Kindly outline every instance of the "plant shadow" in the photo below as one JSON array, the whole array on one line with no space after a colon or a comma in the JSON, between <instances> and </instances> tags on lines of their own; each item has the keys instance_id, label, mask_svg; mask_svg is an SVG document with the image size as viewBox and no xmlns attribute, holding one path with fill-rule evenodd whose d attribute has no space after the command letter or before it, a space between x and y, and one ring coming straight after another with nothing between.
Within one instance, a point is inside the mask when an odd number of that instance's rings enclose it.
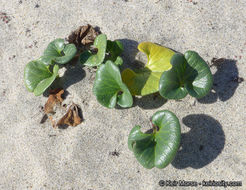
<instances>
[{"instance_id":1,"label":"plant shadow","mask_svg":"<svg viewBox=\"0 0 246 190\"><path fill-rule=\"evenodd\" d=\"M124 64L120 67L123 69L125 69L131 67L135 61L135 58L138 52L138 47L137 49L138 43L138 42L134 40L126 39L116 39L119 41L123 44L124 50L122 54L122 58L124 62Z\"/></svg>"},{"instance_id":2,"label":"plant shadow","mask_svg":"<svg viewBox=\"0 0 246 190\"><path fill-rule=\"evenodd\" d=\"M155 109L160 107L166 103L168 101L162 97L159 93L159 92L152 94L140 97L133 96L133 104L131 108L138 106L143 109ZM115 108L119 110L128 109L130 108L124 108L116 104L116 106Z\"/></svg>"},{"instance_id":3,"label":"plant shadow","mask_svg":"<svg viewBox=\"0 0 246 190\"><path fill-rule=\"evenodd\" d=\"M52 89L60 88L64 89L66 95L64 96L67 96L68 92L67 90L70 86L79 82L86 76L86 72L83 69L80 64L74 64L76 65L69 64L65 66L66 70L63 76L56 79L49 88L45 91L43 95L46 97L50 96L49 95L49 91Z\"/></svg>"},{"instance_id":4,"label":"plant shadow","mask_svg":"<svg viewBox=\"0 0 246 190\"><path fill-rule=\"evenodd\" d=\"M167 100L162 97L159 93L159 92L156 93L140 97L135 97L135 103L133 103L143 109L155 109L160 107L164 105L167 101Z\"/></svg>"},{"instance_id":5,"label":"plant shadow","mask_svg":"<svg viewBox=\"0 0 246 190\"><path fill-rule=\"evenodd\" d=\"M62 76L64 83L63 81L64 86L63 84L64 89L66 89L72 85L77 83L81 81L86 75L85 71L84 70L79 63L74 66L69 65L68 64L67 69L64 74L63 77Z\"/></svg>"},{"instance_id":6,"label":"plant shadow","mask_svg":"<svg viewBox=\"0 0 246 190\"><path fill-rule=\"evenodd\" d=\"M223 131L222 127L219 122L210 116L202 114L194 114L186 116L182 121L185 125L190 128L190 131L181 135L181 141L180 150L178 151L176 156L172 163L173 166L178 169L183 169L189 167L196 169L202 168L212 162L222 151L224 147L225 141L225 135Z\"/></svg>"},{"instance_id":7,"label":"plant shadow","mask_svg":"<svg viewBox=\"0 0 246 190\"><path fill-rule=\"evenodd\" d=\"M234 94L239 84L240 83L235 80L238 78L238 69L236 65L236 60L220 58L221 59L217 59L211 62L215 62L210 66L215 66L217 69L216 73L213 76L213 81L214 79L212 90L207 96L198 100L201 103L208 104L216 102L218 99L224 102L230 99Z\"/></svg>"}]
</instances>

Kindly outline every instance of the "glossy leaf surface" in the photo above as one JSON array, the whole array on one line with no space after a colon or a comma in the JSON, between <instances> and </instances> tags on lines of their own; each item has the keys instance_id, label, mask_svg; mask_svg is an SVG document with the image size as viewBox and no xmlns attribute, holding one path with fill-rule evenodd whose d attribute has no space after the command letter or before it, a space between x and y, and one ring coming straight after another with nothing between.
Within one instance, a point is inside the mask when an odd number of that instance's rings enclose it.
<instances>
[{"instance_id":1,"label":"glossy leaf surface","mask_svg":"<svg viewBox=\"0 0 246 190\"><path fill-rule=\"evenodd\" d=\"M37 96L41 95L54 81L56 78L58 74L59 67L58 65L54 65L53 69L53 73L52 76L41 81L38 84L34 90L34 95Z\"/></svg>"},{"instance_id":2,"label":"glossy leaf surface","mask_svg":"<svg viewBox=\"0 0 246 190\"><path fill-rule=\"evenodd\" d=\"M166 110L156 112L153 116L152 121L153 125L158 126L159 130L151 134L144 133L140 131L141 126L135 126L131 131L128 138L128 146L130 150L132 150L136 158L141 165L146 168L150 169L154 167L163 168L167 166L174 158L176 154L179 147L181 134L180 126L178 118L171 112Z\"/></svg>"},{"instance_id":3,"label":"glossy leaf surface","mask_svg":"<svg viewBox=\"0 0 246 190\"><path fill-rule=\"evenodd\" d=\"M119 68L112 62L108 61L104 64L103 64L98 68L93 88L93 92L97 98L98 102L104 106L110 108L111 108L115 107L116 103L122 107L131 107L133 103L133 100L130 92L127 87L122 81Z\"/></svg>"},{"instance_id":4,"label":"glossy leaf surface","mask_svg":"<svg viewBox=\"0 0 246 190\"><path fill-rule=\"evenodd\" d=\"M150 42L144 42L139 44L138 49L143 52L147 55L148 61L144 68L140 70L136 71L132 71L131 69L125 69L122 73L122 77L123 81L128 87L132 94L133 95L140 95L142 96L157 92L159 89L159 82L161 75L164 71L169 70L171 67L170 61L172 56L175 55L173 51L165 47L160 46Z\"/></svg>"},{"instance_id":5,"label":"glossy leaf surface","mask_svg":"<svg viewBox=\"0 0 246 190\"><path fill-rule=\"evenodd\" d=\"M75 55L77 51L76 46L73 44L65 44L64 40L62 39L57 39L53 41L52 41L45 50L43 55L39 60L43 62L44 64L49 65L53 63L54 62L61 64L64 64L69 62Z\"/></svg>"},{"instance_id":6,"label":"glossy leaf surface","mask_svg":"<svg viewBox=\"0 0 246 190\"><path fill-rule=\"evenodd\" d=\"M24 71L24 81L27 88L30 92L34 92L35 95L38 96L42 94L52 83L55 79L58 74L59 67L57 66L59 65L55 65L53 69L53 73L50 72L47 66L43 63L39 61L32 61L27 64Z\"/></svg>"},{"instance_id":7,"label":"glossy leaf surface","mask_svg":"<svg viewBox=\"0 0 246 190\"><path fill-rule=\"evenodd\" d=\"M213 81L211 72L207 64L196 52L192 51L188 51L183 55L178 53L173 56L171 60L172 69L164 72L161 77L159 86L160 90L160 94L165 98L170 99L180 99L185 97L188 93L192 96L196 98L201 98L208 94L211 89Z\"/></svg>"},{"instance_id":8,"label":"glossy leaf surface","mask_svg":"<svg viewBox=\"0 0 246 190\"><path fill-rule=\"evenodd\" d=\"M89 67L99 66L104 61L105 57L106 50L107 46L107 38L105 34L101 34L97 36L94 42L94 48L98 49L96 54L94 54L90 51L86 51L81 54L80 57L80 63L84 65L91 66Z\"/></svg>"}]
</instances>

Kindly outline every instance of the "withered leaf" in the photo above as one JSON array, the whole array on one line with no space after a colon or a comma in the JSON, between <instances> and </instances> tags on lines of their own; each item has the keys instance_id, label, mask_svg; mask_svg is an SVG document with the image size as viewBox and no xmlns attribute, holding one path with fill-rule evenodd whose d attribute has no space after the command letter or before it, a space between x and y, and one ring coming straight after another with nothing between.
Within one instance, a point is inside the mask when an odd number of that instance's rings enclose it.
<instances>
[{"instance_id":1,"label":"withered leaf","mask_svg":"<svg viewBox=\"0 0 246 190\"><path fill-rule=\"evenodd\" d=\"M54 110L53 109L56 104L61 104L61 103L63 100L62 95L64 94L64 90L60 88L56 88L58 89L51 90L49 93L49 97L44 107L44 111L46 114L50 113L54 113Z\"/></svg>"},{"instance_id":2,"label":"withered leaf","mask_svg":"<svg viewBox=\"0 0 246 190\"><path fill-rule=\"evenodd\" d=\"M77 105L73 103L69 108L66 114L58 121L56 125L58 126L67 125L71 126L75 126L79 125L82 121L82 119L79 113L79 109Z\"/></svg>"},{"instance_id":3,"label":"withered leaf","mask_svg":"<svg viewBox=\"0 0 246 190\"><path fill-rule=\"evenodd\" d=\"M88 49L90 45L92 45L96 37L101 33L98 27L93 28L90 24L86 24L88 25L81 26L76 30L71 33L68 37L68 42L71 43L75 44L78 49L80 49L84 50Z\"/></svg>"},{"instance_id":4,"label":"withered leaf","mask_svg":"<svg viewBox=\"0 0 246 190\"><path fill-rule=\"evenodd\" d=\"M57 127L56 126L55 121L54 121L52 116L48 116L52 124L53 128Z\"/></svg>"}]
</instances>

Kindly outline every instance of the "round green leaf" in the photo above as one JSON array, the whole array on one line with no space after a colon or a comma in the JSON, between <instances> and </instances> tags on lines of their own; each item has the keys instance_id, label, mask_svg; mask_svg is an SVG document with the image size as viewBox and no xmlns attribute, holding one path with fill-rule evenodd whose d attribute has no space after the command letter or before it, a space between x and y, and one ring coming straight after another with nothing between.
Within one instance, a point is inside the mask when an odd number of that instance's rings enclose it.
<instances>
[{"instance_id":1,"label":"round green leaf","mask_svg":"<svg viewBox=\"0 0 246 190\"><path fill-rule=\"evenodd\" d=\"M192 51L187 51L184 55L177 53L171 58L172 69L164 72L163 73L160 79L159 87L160 93L164 98L169 99L180 99L185 97L188 93L192 96L196 98L201 98L208 94L211 89L213 81L211 72L207 64L196 52Z\"/></svg>"},{"instance_id":2,"label":"round green leaf","mask_svg":"<svg viewBox=\"0 0 246 190\"><path fill-rule=\"evenodd\" d=\"M51 73L46 65L39 61L31 61L25 66L24 73L24 81L27 88L30 92L33 92L36 87L40 81L41 81L52 76L52 73Z\"/></svg>"},{"instance_id":3,"label":"round green leaf","mask_svg":"<svg viewBox=\"0 0 246 190\"><path fill-rule=\"evenodd\" d=\"M50 85L55 79L58 73L59 68L56 64L53 69L53 74L49 71L48 67L43 63L39 61L31 61L33 62L29 62L25 67L24 72L24 79L25 85L30 92L35 92L33 93L37 96L42 94Z\"/></svg>"},{"instance_id":4,"label":"round green leaf","mask_svg":"<svg viewBox=\"0 0 246 190\"><path fill-rule=\"evenodd\" d=\"M163 168L167 166L174 158L176 154L179 147L181 135L181 131L179 121L177 117L171 112L166 110L156 112L153 116L152 121L153 125L157 126L158 130L151 134L142 133L139 126L135 126L131 131L128 138L128 145L129 149L133 151L136 158L141 165L146 168L150 169L154 167Z\"/></svg>"},{"instance_id":5,"label":"round green leaf","mask_svg":"<svg viewBox=\"0 0 246 190\"><path fill-rule=\"evenodd\" d=\"M131 95L130 92L127 87L122 81L119 68L112 62L111 61L107 61L107 62L99 67L96 73L96 76L93 88L93 92L95 95L99 103L106 107L111 108L115 107L116 103L122 107L131 107L133 103L133 100Z\"/></svg>"},{"instance_id":6,"label":"round green leaf","mask_svg":"<svg viewBox=\"0 0 246 190\"><path fill-rule=\"evenodd\" d=\"M150 42L143 42L139 44L138 49L146 54L148 58L148 61L144 68L140 70L134 71L128 68L123 71L122 74L122 78L123 82L127 85L132 95L140 95L142 96L157 92L159 89L159 81L161 76L163 72L170 69L171 67L170 61L172 56L175 55L173 51L169 49Z\"/></svg>"},{"instance_id":7,"label":"round green leaf","mask_svg":"<svg viewBox=\"0 0 246 190\"><path fill-rule=\"evenodd\" d=\"M54 65L53 69L53 73L52 76L41 81L38 84L34 90L34 95L37 96L41 95L53 82L56 78L58 74L59 67L58 65Z\"/></svg>"},{"instance_id":8,"label":"round green leaf","mask_svg":"<svg viewBox=\"0 0 246 190\"><path fill-rule=\"evenodd\" d=\"M101 34L97 36L94 42L94 48L97 48L97 52L94 56L92 53L93 52L87 51L83 52L80 56L80 63L84 65L90 66L91 67L98 66L102 63L103 63L105 56L107 44L107 38L105 34Z\"/></svg>"},{"instance_id":9,"label":"round green leaf","mask_svg":"<svg viewBox=\"0 0 246 190\"><path fill-rule=\"evenodd\" d=\"M75 45L73 44L65 44L64 40L62 39L57 39L53 41L52 41L45 50L43 55L40 59L40 61L42 61L47 65L53 64L51 63L54 62L61 64L64 64L69 62L76 54L77 50Z\"/></svg>"}]
</instances>

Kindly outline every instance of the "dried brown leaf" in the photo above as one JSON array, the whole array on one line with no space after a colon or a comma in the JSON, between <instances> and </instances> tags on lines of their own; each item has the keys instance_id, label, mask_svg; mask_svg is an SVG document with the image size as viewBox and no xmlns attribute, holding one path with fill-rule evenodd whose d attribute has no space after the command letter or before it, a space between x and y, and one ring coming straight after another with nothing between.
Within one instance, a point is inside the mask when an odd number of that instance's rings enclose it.
<instances>
[{"instance_id":1,"label":"dried brown leaf","mask_svg":"<svg viewBox=\"0 0 246 190\"><path fill-rule=\"evenodd\" d=\"M61 103L63 100L62 95L64 94L64 90L60 88L56 88L58 89L51 90L49 93L49 97L44 107L44 111L46 114L50 113L54 113L54 110L53 109L56 104L61 104Z\"/></svg>"},{"instance_id":2,"label":"dried brown leaf","mask_svg":"<svg viewBox=\"0 0 246 190\"><path fill-rule=\"evenodd\" d=\"M52 124L53 128L57 127L56 126L55 121L54 121L52 116L48 116Z\"/></svg>"},{"instance_id":3,"label":"dried brown leaf","mask_svg":"<svg viewBox=\"0 0 246 190\"><path fill-rule=\"evenodd\" d=\"M66 114L58 121L56 125L58 126L67 125L71 126L75 126L79 125L82 121L82 119L79 113L79 109L77 105L76 104L72 104L69 108Z\"/></svg>"},{"instance_id":4,"label":"dried brown leaf","mask_svg":"<svg viewBox=\"0 0 246 190\"><path fill-rule=\"evenodd\" d=\"M84 50L88 49L90 45L92 45L96 37L101 33L97 27L93 28L90 24L86 24L88 25L81 26L76 30L72 32L71 33L68 37L68 42L71 43L75 44L78 49L80 49Z\"/></svg>"}]
</instances>

